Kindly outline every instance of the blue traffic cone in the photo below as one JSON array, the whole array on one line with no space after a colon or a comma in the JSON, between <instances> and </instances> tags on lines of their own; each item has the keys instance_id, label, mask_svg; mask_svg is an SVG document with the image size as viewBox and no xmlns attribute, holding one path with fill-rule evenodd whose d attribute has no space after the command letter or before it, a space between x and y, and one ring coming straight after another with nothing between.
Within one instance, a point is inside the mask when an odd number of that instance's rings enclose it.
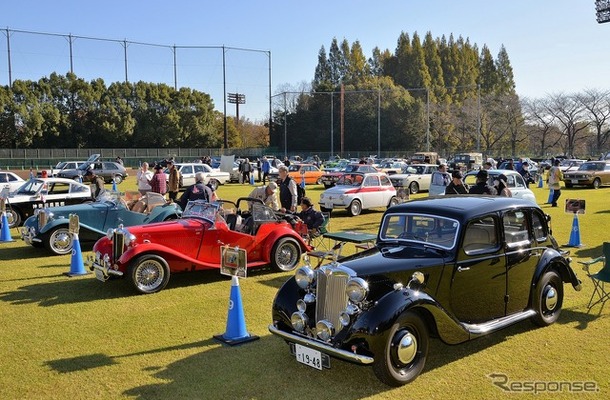
<instances>
[{"instance_id":1,"label":"blue traffic cone","mask_svg":"<svg viewBox=\"0 0 610 400\"><path fill-rule=\"evenodd\" d=\"M539 177L538 184L538 188L542 188L543 186L543 179L541 174Z\"/></svg>"},{"instance_id":2,"label":"blue traffic cone","mask_svg":"<svg viewBox=\"0 0 610 400\"><path fill-rule=\"evenodd\" d=\"M73 276L89 274L84 268L84 264L78 234L74 233L73 236L73 245L71 255L71 259L70 272L64 274L71 277Z\"/></svg>"},{"instance_id":3,"label":"blue traffic cone","mask_svg":"<svg viewBox=\"0 0 610 400\"><path fill-rule=\"evenodd\" d=\"M304 176L302 176L301 180L301 184L300 184L303 189L307 188L306 187Z\"/></svg>"},{"instance_id":4,"label":"blue traffic cone","mask_svg":"<svg viewBox=\"0 0 610 400\"><path fill-rule=\"evenodd\" d=\"M6 212L3 212L1 218L1 225L0 242L10 242L14 241L10 233L10 229L8 221L6 214Z\"/></svg>"},{"instance_id":5,"label":"blue traffic cone","mask_svg":"<svg viewBox=\"0 0 610 400\"><path fill-rule=\"evenodd\" d=\"M552 204L554 193L554 189L551 188L549 193L549 197L546 203L547 204Z\"/></svg>"},{"instance_id":6,"label":"blue traffic cone","mask_svg":"<svg viewBox=\"0 0 610 400\"><path fill-rule=\"evenodd\" d=\"M115 181L113 178L112 183L112 190L113 192L117 192L118 190L117 191L117 186Z\"/></svg>"},{"instance_id":7,"label":"blue traffic cone","mask_svg":"<svg viewBox=\"0 0 610 400\"><path fill-rule=\"evenodd\" d=\"M233 275L229 304L226 328L226 332L221 335L214 335L214 338L228 345L236 345L252 341L259 339L259 337L252 335L247 332L242 302L239 285L239 278Z\"/></svg>"},{"instance_id":8,"label":"blue traffic cone","mask_svg":"<svg viewBox=\"0 0 610 400\"><path fill-rule=\"evenodd\" d=\"M254 173L251 173L250 176L250 182L249 180L250 185L254 185L255 184L254 177Z\"/></svg>"},{"instance_id":9,"label":"blue traffic cone","mask_svg":"<svg viewBox=\"0 0 610 400\"><path fill-rule=\"evenodd\" d=\"M578 213L574 213L572 228L568 245L566 246L571 247L581 247L579 226Z\"/></svg>"}]
</instances>

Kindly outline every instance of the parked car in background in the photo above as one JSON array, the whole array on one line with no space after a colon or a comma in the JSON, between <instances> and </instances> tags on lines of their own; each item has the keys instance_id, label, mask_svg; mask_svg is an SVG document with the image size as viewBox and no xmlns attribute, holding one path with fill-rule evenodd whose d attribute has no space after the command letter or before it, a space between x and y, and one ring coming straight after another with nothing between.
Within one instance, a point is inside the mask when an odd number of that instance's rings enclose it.
<instances>
[{"instance_id":1,"label":"parked car in background","mask_svg":"<svg viewBox=\"0 0 610 400\"><path fill-rule=\"evenodd\" d=\"M288 175L295 180L298 185L304 179L306 184L322 184L321 178L325 173L316 166L312 164L295 164L291 163L288 167ZM277 180L279 177L279 172L271 173L269 175L272 180Z\"/></svg>"},{"instance_id":2,"label":"parked car in background","mask_svg":"<svg viewBox=\"0 0 610 400\"><path fill-rule=\"evenodd\" d=\"M350 160L344 159L333 159L335 160L330 160L323 164L323 169L325 173L333 172L337 172L343 169L349 164L350 164Z\"/></svg>"},{"instance_id":3,"label":"parked car in background","mask_svg":"<svg viewBox=\"0 0 610 400\"><path fill-rule=\"evenodd\" d=\"M97 175L103 179L105 183L113 183L119 184L128 177L128 173L123 165L113 161L100 161L100 154L94 154L84 163L75 169L64 169L56 173L57 177L82 181L83 178L88 170L92 170Z\"/></svg>"},{"instance_id":4,"label":"parked car in background","mask_svg":"<svg viewBox=\"0 0 610 400\"><path fill-rule=\"evenodd\" d=\"M560 162L559 168L563 173L570 171L576 170L587 160L579 159L565 159Z\"/></svg>"},{"instance_id":5,"label":"parked car in background","mask_svg":"<svg viewBox=\"0 0 610 400\"><path fill-rule=\"evenodd\" d=\"M105 281L112 277L125 277L137 292L146 294L160 291L168 284L171 274L198 270L221 269L221 246L225 245L245 249L247 253L247 268L270 266L276 271L289 271L296 268L302 253L313 250L284 218L256 199L241 198L236 203L225 201L211 204L201 200L188 202L180 220L140 226L120 227L107 236L98 240L92 249L95 256L87 261L99 281Z\"/></svg>"},{"instance_id":6,"label":"parked car in background","mask_svg":"<svg viewBox=\"0 0 610 400\"><path fill-rule=\"evenodd\" d=\"M513 197L530 201L531 203L536 204L536 200L535 195L532 190L529 189L520 173L514 170L492 170L488 170L488 185L494 186L494 180L496 180L500 174L504 174L507 178L507 185L511 192ZM463 182L469 186L474 186L476 183L476 176L478 172L473 170L467 173L464 177Z\"/></svg>"},{"instance_id":7,"label":"parked car in background","mask_svg":"<svg viewBox=\"0 0 610 400\"><path fill-rule=\"evenodd\" d=\"M55 166L55 167L49 170L42 170L37 172L37 177L42 177L45 172L48 177L52 177L56 176L60 171L77 169L87 161L59 161Z\"/></svg>"},{"instance_id":8,"label":"parked car in background","mask_svg":"<svg viewBox=\"0 0 610 400\"><path fill-rule=\"evenodd\" d=\"M297 269L293 278L286 281L275 296L272 308L272 321L268 331L287 342L296 361L319 370L331 367L331 357L372 367L377 378L389 386L400 386L415 380L425 367L431 337L437 337L447 344L457 344L486 335L527 319L539 326L547 326L557 322L563 306L564 282L581 291L581 283L550 231L549 218L538 206L520 199L502 197L452 196L415 200L393 207L385 212L378 231L375 247L317 268L307 264ZM294 371L284 371L290 376L298 373ZM543 347L531 351L545 352ZM494 369L493 363L483 369ZM330 379L335 381L342 378L337 376Z\"/></svg>"},{"instance_id":9,"label":"parked car in background","mask_svg":"<svg viewBox=\"0 0 610 400\"><path fill-rule=\"evenodd\" d=\"M402 169L406 168L408 165L406 162L402 161L384 161L379 164L376 168L379 172L384 172L389 175L397 174L402 172Z\"/></svg>"},{"instance_id":10,"label":"parked car in background","mask_svg":"<svg viewBox=\"0 0 610 400\"><path fill-rule=\"evenodd\" d=\"M16 190L26 182L18 175L13 172L9 171L4 171L0 170L0 190L5 189L3 188L8 187L9 192L12 192Z\"/></svg>"},{"instance_id":11,"label":"parked car in background","mask_svg":"<svg viewBox=\"0 0 610 400\"><path fill-rule=\"evenodd\" d=\"M328 212L337 209L347 209L349 216L356 216L360 214L363 209L383 207L390 207L399 203L396 194L396 190L385 173L358 173L357 172L344 174L340 177L335 186L324 191L320 196L319 203L321 211Z\"/></svg>"},{"instance_id":12,"label":"parked car in background","mask_svg":"<svg viewBox=\"0 0 610 400\"><path fill-rule=\"evenodd\" d=\"M588 161L581 164L580 165L577 170L572 170L564 172L564 181L566 188L570 188L574 186L589 186L595 189L597 189L602 186L610 185L610 160L605 160L603 161Z\"/></svg>"},{"instance_id":13,"label":"parked car in background","mask_svg":"<svg viewBox=\"0 0 610 400\"><path fill-rule=\"evenodd\" d=\"M412 155L411 159L411 163L413 164L417 163L418 164L437 164L439 158L437 153L435 152L417 152Z\"/></svg>"},{"instance_id":14,"label":"parked car in background","mask_svg":"<svg viewBox=\"0 0 610 400\"><path fill-rule=\"evenodd\" d=\"M453 159L449 164L449 170L451 171L458 170L466 172L475 169L480 169L483 164L483 157L482 153L474 152L470 153L460 153L455 155Z\"/></svg>"},{"instance_id":15,"label":"parked car in background","mask_svg":"<svg viewBox=\"0 0 610 400\"><path fill-rule=\"evenodd\" d=\"M321 183L326 188L333 187L342 175L348 173L374 173L379 171L371 165L365 164L354 163L350 163L340 170L336 172L330 172L324 171L320 179Z\"/></svg>"},{"instance_id":16,"label":"parked car in background","mask_svg":"<svg viewBox=\"0 0 610 400\"><path fill-rule=\"evenodd\" d=\"M226 184L230 178L230 173L212 169L209 165L201 163L176 163L175 168L179 171L182 176L182 186L179 188L185 188L194 184L195 184L195 174L201 171L204 175L204 183L211 186L215 190L221 185ZM165 169L166 179L169 180L169 171Z\"/></svg>"},{"instance_id":17,"label":"parked car in background","mask_svg":"<svg viewBox=\"0 0 610 400\"><path fill-rule=\"evenodd\" d=\"M242 180L243 176L239 169L240 164L242 163L244 159L239 158L234 161L232 170L230 174L230 182L239 182ZM257 162L250 162L251 169L251 173L253 176L255 181L262 181L262 174L260 170L257 166ZM278 171L277 167L270 166L270 174L274 174L277 175Z\"/></svg>"},{"instance_id":18,"label":"parked car in background","mask_svg":"<svg viewBox=\"0 0 610 400\"><path fill-rule=\"evenodd\" d=\"M70 254L73 248L74 238L69 231L69 220L71 213L79 216L79 242L92 242L96 241L107 233L108 229L116 228L120 225L126 226L139 225L170 220L179 218L183 212L177 203L168 203L162 194L150 192L141 197L138 192L128 192L123 195L116 192L104 191L98 197L95 202L89 203L40 209L27 219L21 229L21 237L26 243L36 247L43 246L54 255Z\"/></svg>"},{"instance_id":19,"label":"parked car in background","mask_svg":"<svg viewBox=\"0 0 610 400\"><path fill-rule=\"evenodd\" d=\"M398 189L408 189L410 194L415 194L421 191L428 191L430 187L431 179L432 174L438 170L438 166L435 164L412 164L402 169L401 174L395 174L390 176L390 179L393 186Z\"/></svg>"},{"instance_id":20,"label":"parked car in background","mask_svg":"<svg viewBox=\"0 0 610 400\"><path fill-rule=\"evenodd\" d=\"M11 228L21 226L26 219L34 214L35 210L40 208L61 206L89 202L93 200L89 186L70 179L52 177L50 178L33 178L25 182L15 191L10 193L6 207L7 211L7 220Z\"/></svg>"}]
</instances>

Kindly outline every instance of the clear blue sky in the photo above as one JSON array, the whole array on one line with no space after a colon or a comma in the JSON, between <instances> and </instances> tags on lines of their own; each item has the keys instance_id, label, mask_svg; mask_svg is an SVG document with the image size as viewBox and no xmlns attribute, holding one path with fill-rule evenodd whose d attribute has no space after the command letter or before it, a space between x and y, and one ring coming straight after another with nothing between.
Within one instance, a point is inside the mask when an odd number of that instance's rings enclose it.
<instances>
[{"instance_id":1,"label":"clear blue sky","mask_svg":"<svg viewBox=\"0 0 610 400\"><path fill-rule=\"evenodd\" d=\"M228 50L225 54L227 92L245 93L247 103L240 108L240 115L260 122L268 112L268 50L271 55L273 95L312 80L319 50L323 46L328 50L333 37L351 42L359 40L367 58L375 46L394 51L399 34L418 32L422 38L429 30L434 37L460 35L481 48L486 43L495 58L502 44L507 49L514 72L518 95L525 97L543 97L550 93L572 93L591 88L610 90L610 23L597 24L593 0L486 1L482 0L388 0L375 2L358 0L262 1L105 0L101 1L73 0L5 0L0 7L0 29L21 30L179 46L213 46L207 50L181 50L177 52L178 86L188 86L211 94L217 109L223 110L222 51L214 47L223 46L263 51ZM10 35L12 79L37 79L53 70L63 74L69 71L69 48L67 38L16 33ZM78 39L74 43L74 73L88 80L101 76L107 84L124 79L123 48L121 44ZM172 53L170 49L131 45L128 49L128 74L131 81L141 80L173 84ZM0 37L0 84L8 84L7 44L5 31ZM229 105L226 113L234 115L234 105Z\"/></svg>"}]
</instances>

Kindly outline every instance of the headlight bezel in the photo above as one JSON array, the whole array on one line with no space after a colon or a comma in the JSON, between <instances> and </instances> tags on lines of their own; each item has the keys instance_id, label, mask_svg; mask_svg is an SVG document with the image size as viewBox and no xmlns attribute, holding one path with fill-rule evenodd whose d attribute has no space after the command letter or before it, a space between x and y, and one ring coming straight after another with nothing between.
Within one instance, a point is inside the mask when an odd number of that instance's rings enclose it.
<instances>
[{"instance_id":1,"label":"headlight bezel","mask_svg":"<svg viewBox=\"0 0 610 400\"><path fill-rule=\"evenodd\" d=\"M369 293L369 285L367 281L359 277L354 277L349 279L346 285L345 291L350 301L354 303L359 304L366 300Z\"/></svg>"}]
</instances>

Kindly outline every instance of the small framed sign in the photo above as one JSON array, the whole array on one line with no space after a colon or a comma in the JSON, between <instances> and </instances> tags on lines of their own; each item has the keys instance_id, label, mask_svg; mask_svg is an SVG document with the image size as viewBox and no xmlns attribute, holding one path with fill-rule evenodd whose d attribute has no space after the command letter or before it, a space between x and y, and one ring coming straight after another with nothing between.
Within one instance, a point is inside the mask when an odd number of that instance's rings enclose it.
<instances>
[{"instance_id":1,"label":"small framed sign","mask_svg":"<svg viewBox=\"0 0 610 400\"><path fill-rule=\"evenodd\" d=\"M565 204L565 212L568 213L581 214L585 214L585 200L583 199L566 199Z\"/></svg>"},{"instance_id":2,"label":"small framed sign","mask_svg":"<svg viewBox=\"0 0 610 400\"><path fill-rule=\"evenodd\" d=\"M247 251L238 247L221 246L221 274L231 276L237 276L242 278L246 277Z\"/></svg>"},{"instance_id":3,"label":"small framed sign","mask_svg":"<svg viewBox=\"0 0 610 400\"><path fill-rule=\"evenodd\" d=\"M0 198L5 200L8 199L9 195L9 190L10 190L8 186L5 186L0 192Z\"/></svg>"},{"instance_id":4,"label":"small framed sign","mask_svg":"<svg viewBox=\"0 0 610 400\"><path fill-rule=\"evenodd\" d=\"M74 234L78 234L79 230L79 216L76 214L70 214L69 217L69 233Z\"/></svg>"},{"instance_id":5,"label":"small framed sign","mask_svg":"<svg viewBox=\"0 0 610 400\"><path fill-rule=\"evenodd\" d=\"M1 197L0 198L0 213L4 213L6 210L6 199Z\"/></svg>"}]
</instances>

